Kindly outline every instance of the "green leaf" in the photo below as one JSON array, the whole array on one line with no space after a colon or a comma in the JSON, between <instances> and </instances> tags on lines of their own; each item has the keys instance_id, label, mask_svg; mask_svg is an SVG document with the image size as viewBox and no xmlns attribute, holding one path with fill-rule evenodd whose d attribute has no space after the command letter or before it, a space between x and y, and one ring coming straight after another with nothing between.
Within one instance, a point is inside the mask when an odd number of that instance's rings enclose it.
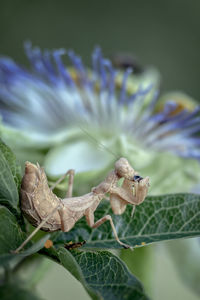
<instances>
[{"instance_id":1,"label":"green leaf","mask_svg":"<svg viewBox=\"0 0 200 300\"><path fill-rule=\"evenodd\" d=\"M167 195L147 197L143 203L136 208L133 218L131 218L131 213L132 207L128 206L124 214L120 216L113 215L108 202L102 202L95 212L95 219L98 220L103 216L109 214L112 216L117 232L121 241L132 246L132 247L143 246L150 243L174 239L199 236L200 234L200 224L199 220L200 210L200 195L190 194L175 194L171 195ZM54 236L54 243L64 243L72 240L76 242L86 240L86 244L82 247L87 248L121 248L121 246L116 242L109 222L107 221L99 227L93 230L88 227L83 217L69 233L59 233Z\"/></svg>"},{"instance_id":2,"label":"green leaf","mask_svg":"<svg viewBox=\"0 0 200 300\"><path fill-rule=\"evenodd\" d=\"M3 204L14 210L15 212L19 211L18 204L19 203L18 188L20 179L19 174L19 169L16 165L15 158L10 149L1 141L0 142L0 194L0 204Z\"/></svg>"},{"instance_id":3,"label":"green leaf","mask_svg":"<svg viewBox=\"0 0 200 300\"><path fill-rule=\"evenodd\" d=\"M0 206L0 254L6 254L11 252L11 250L15 250L24 240L25 236L17 222L17 221L15 217L6 207L2 206Z\"/></svg>"},{"instance_id":4,"label":"green leaf","mask_svg":"<svg viewBox=\"0 0 200 300\"><path fill-rule=\"evenodd\" d=\"M19 286L18 283L14 282L16 283L8 283L0 287L0 299L5 300L14 300L12 299L19 300L39 300L40 298L31 291L25 289Z\"/></svg>"},{"instance_id":5,"label":"green leaf","mask_svg":"<svg viewBox=\"0 0 200 300\"><path fill-rule=\"evenodd\" d=\"M24 251L18 254L13 254L12 251L18 248L23 241L24 241L26 237L24 233L22 231L16 220L15 216L5 207L4 206L0 206L0 265L5 265L11 262L15 265L23 259L28 256L38 252L39 250L43 248L45 243L50 236L51 235L47 234L41 239L30 247ZM30 246L30 242L28 245Z\"/></svg>"},{"instance_id":6,"label":"green leaf","mask_svg":"<svg viewBox=\"0 0 200 300\"><path fill-rule=\"evenodd\" d=\"M106 251L100 251L96 252L92 251L80 251L76 250L71 252L62 247L61 247L53 254L48 250L49 255L54 257L56 252L57 257L62 265L67 269L81 282L88 293L93 299L119 300L124 299L144 300L149 298L145 294L142 286L138 279L135 278L128 270L126 266L119 258L112 254Z\"/></svg>"},{"instance_id":7,"label":"green leaf","mask_svg":"<svg viewBox=\"0 0 200 300\"><path fill-rule=\"evenodd\" d=\"M5 143L4 144L0 138L0 150L4 156L9 165L11 171L15 181L17 187L19 188L21 183L21 168L19 164L17 164L15 155L14 154L8 146Z\"/></svg>"}]
</instances>

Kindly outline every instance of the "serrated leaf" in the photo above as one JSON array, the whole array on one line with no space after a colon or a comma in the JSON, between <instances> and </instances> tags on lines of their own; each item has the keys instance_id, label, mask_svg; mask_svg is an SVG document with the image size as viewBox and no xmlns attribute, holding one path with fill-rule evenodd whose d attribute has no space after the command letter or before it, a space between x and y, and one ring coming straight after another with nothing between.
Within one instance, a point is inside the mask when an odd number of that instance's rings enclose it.
<instances>
[{"instance_id":1,"label":"serrated leaf","mask_svg":"<svg viewBox=\"0 0 200 300\"><path fill-rule=\"evenodd\" d=\"M125 213L120 216L113 215L108 202L103 202L97 209L95 213L95 220L99 219L103 216L109 214L112 216L120 240L133 247L142 246L152 243L166 240L190 237L195 237L200 235L200 224L199 220L200 212L200 195L190 194L174 194L170 195L152 196L146 198L144 202L136 208L133 218L131 218L131 206L127 207ZM54 243L63 243L71 241L75 241L76 242L86 240L86 244L82 247L87 248L121 248L121 246L116 242L110 225L108 221L97 228L92 230L85 222L83 217L70 232L57 234L54 238Z\"/></svg>"},{"instance_id":2,"label":"serrated leaf","mask_svg":"<svg viewBox=\"0 0 200 300\"><path fill-rule=\"evenodd\" d=\"M15 157L14 156L10 150L5 144L0 141L0 204L3 204L16 211L16 212L19 210L18 205L19 201L18 190L19 172L18 167L16 167Z\"/></svg>"},{"instance_id":3,"label":"serrated leaf","mask_svg":"<svg viewBox=\"0 0 200 300\"><path fill-rule=\"evenodd\" d=\"M83 285L86 290L93 299L119 300L123 299L124 300L132 299L137 300L147 300L148 298L145 294L142 286L138 279L135 278L128 270L124 263L117 257L109 252L105 251L100 251L96 252L90 251L80 251L76 250L71 252L62 247L57 250L57 255L62 265L72 273Z\"/></svg>"}]
</instances>

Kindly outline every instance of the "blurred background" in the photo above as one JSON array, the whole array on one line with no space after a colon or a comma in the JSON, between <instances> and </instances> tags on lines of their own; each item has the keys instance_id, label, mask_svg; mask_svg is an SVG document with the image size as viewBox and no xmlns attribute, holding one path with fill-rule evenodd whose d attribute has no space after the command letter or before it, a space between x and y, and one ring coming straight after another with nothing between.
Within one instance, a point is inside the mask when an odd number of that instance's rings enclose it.
<instances>
[{"instance_id":1,"label":"blurred background","mask_svg":"<svg viewBox=\"0 0 200 300\"><path fill-rule=\"evenodd\" d=\"M14 58L21 63L26 63L26 59L22 49L24 40L30 39L34 45L38 45L42 48L57 48L61 47L72 48L83 57L85 62L90 63L90 54L95 45L100 45L105 55L111 55L119 51L133 53L143 65L153 65L160 70L163 80L163 89L168 90L181 89L198 100L200 93L200 58L199 54L200 40L200 0L171 0L167 1L157 0L146 1L142 0L122 1L107 0L95 1L89 0L69 1L59 0L55 1L45 0L41 1L37 0L32 1L22 0L0 0L0 53Z\"/></svg>"},{"instance_id":2,"label":"blurred background","mask_svg":"<svg viewBox=\"0 0 200 300\"><path fill-rule=\"evenodd\" d=\"M23 42L28 39L32 41L33 45L51 49L63 47L73 49L82 56L85 63L90 64L92 49L97 45L101 46L105 55L109 57L118 52L127 52L134 55L142 65L153 65L159 70L162 76L162 90L182 90L195 99L200 100L200 58L199 54L200 42L200 0L170 0L166 1L156 0L147 1L141 0L124 1L109 0L94 1L90 0L80 1L51 1L1 0L0 5L0 54L11 57L23 64L28 64L23 51ZM179 278L169 257L158 250L157 257L154 266L156 270L155 287L152 298L157 300L178 299L187 299L194 300L199 298L186 288ZM37 290L44 299L73 299L90 299L82 287L61 267L54 265L49 271L45 278L41 280Z\"/></svg>"}]
</instances>

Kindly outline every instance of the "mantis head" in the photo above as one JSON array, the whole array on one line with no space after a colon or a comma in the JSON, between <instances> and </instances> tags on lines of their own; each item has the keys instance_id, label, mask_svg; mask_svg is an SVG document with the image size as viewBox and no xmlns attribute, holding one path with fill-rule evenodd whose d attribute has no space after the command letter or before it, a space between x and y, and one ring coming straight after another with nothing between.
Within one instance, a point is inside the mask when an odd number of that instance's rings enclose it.
<instances>
[{"instance_id":1,"label":"mantis head","mask_svg":"<svg viewBox=\"0 0 200 300\"><path fill-rule=\"evenodd\" d=\"M122 157L115 163L115 170L118 176L132 181L135 179L133 178L138 176L138 174L132 167L129 163L127 159Z\"/></svg>"}]
</instances>

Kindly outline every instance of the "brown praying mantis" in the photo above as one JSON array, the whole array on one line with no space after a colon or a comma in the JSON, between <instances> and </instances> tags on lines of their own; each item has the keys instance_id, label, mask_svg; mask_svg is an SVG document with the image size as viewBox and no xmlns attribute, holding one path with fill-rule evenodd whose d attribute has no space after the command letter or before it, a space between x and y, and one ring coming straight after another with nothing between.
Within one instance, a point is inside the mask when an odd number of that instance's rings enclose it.
<instances>
[{"instance_id":1,"label":"brown praying mantis","mask_svg":"<svg viewBox=\"0 0 200 300\"><path fill-rule=\"evenodd\" d=\"M72 197L73 184L74 178L74 170L71 169L63 176L49 189L47 178L43 168L30 162L26 162L25 173L22 180L21 191L21 207L22 211L31 224L37 227L30 235L14 252L17 254L40 229L51 232L59 230L66 232L70 231L78 220L84 216L89 226L95 229L108 220L112 228L116 241L125 248L130 248L130 246L120 241L111 216L107 215L94 222L94 213L102 199L108 194L112 210L114 214L120 215L125 211L127 204L133 205L133 209L144 201L148 191L149 183L149 177L142 178L138 174L131 166L126 158L120 158L115 162L115 167L99 185L92 188L91 192L79 197ZM52 191L60 181L61 182L68 174L68 188L66 198L62 199L57 197ZM118 183L122 178L123 182L120 187Z\"/></svg>"}]
</instances>

